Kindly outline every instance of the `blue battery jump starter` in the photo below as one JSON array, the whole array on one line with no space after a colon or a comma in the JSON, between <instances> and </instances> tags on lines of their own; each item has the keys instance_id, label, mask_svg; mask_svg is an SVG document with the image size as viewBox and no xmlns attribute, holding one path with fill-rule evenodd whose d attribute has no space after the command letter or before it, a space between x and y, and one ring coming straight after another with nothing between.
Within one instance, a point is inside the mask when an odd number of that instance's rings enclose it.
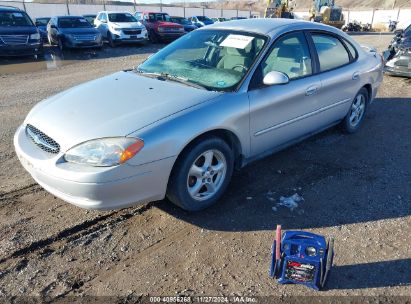
<instances>
[{"instance_id":1,"label":"blue battery jump starter","mask_svg":"<svg viewBox=\"0 0 411 304\"><path fill-rule=\"evenodd\" d=\"M334 252L333 253L334 239L330 238L328 244L324 236L302 231L286 231L281 238L281 225L277 226L276 238L273 243L272 250L272 257L270 271L270 277L278 279L279 284L302 284L313 289L318 290L324 287L332 265Z\"/></svg>"}]
</instances>

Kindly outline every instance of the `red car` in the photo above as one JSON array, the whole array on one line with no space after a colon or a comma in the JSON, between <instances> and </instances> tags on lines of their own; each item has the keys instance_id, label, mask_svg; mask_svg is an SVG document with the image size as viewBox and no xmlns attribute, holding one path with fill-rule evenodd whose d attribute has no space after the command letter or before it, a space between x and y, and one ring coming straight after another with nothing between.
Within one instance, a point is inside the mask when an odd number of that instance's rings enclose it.
<instances>
[{"instance_id":1,"label":"red car","mask_svg":"<svg viewBox=\"0 0 411 304\"><path fill-rule=\"evenodd\" d=\"M154 43L162 41L169 41L174 40L180 37L186 33L183 26L179 24L171 22L171 18L167 13L149 12L137 12L133 15L141 22L142 22L147 29L150 41Z\"/></svg>"}]
</instances>

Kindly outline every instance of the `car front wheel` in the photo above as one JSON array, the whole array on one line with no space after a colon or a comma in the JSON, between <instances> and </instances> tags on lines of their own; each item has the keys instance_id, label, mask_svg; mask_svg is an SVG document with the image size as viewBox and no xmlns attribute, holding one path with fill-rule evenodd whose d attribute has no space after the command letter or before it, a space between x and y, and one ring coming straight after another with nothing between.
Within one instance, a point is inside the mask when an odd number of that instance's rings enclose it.
<instances>
[{"instance_id":1,"label":"car front wheel","mask_svg":"<svg viewBox=\"0 0 411 304\"><path fill-rule=\"evenodd\" d=\"M361 125L365 117L369 100L368 92L366 88L362 88L357 94L354 99L351 105L350 109L348 113L344 119L341 124L343 131L347 133L353 133L357 132Z\"/></svg>"},{"instance_id":2,"label":"car front wheel","mask_svg":"<svg viewBox=\"0 0 411 304\"><path fill-rule=\"evenodd\" d=\"M225 141L216 137L209 137L195 143L180 155L174 168L171 174L167 192L168 199L175 204L185 210L190 211L198 211L206 208L216 203L226 189L233 173L234 161L233 151Z\"/></svg>"}]
</instances>

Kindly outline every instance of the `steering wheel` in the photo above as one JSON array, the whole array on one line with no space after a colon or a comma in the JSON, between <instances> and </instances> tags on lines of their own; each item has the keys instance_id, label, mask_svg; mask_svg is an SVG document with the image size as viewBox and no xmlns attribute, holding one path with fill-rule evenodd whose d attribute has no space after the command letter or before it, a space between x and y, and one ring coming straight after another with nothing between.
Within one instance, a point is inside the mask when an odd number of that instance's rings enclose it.
<instances>
[{"instance_id":1,"label":"steering wheel","mask_svg":"<svg viewBox=\"0 0 411 304\"><path fill-rule=\"evenodd\" d=\"M247 67L243 66L245 65L239 64L237 64L233 67L231 68L234 70L237 68L241 68L242 70L247 71Z\"/></svg>"}]
</instances>

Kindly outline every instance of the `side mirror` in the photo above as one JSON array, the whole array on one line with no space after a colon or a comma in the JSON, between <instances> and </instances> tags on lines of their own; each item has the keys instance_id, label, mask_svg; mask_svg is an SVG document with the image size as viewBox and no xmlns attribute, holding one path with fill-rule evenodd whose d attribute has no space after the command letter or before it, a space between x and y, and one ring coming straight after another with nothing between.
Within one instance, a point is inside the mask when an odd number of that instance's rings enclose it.
<instances>
[{"instance_id":1,"label":"side mirror","mask_svg":"<svg viewBox=\"0 0 411 304\"><path fill-rule=\"evenodd\" d=\"M271 71L264 77L263 81L264 85L270 86L273 85L287 84L289 81L289 79L287 75L281 72L275 71Z\"/></svg>"},{"instance_id":2,"label":"side mirror","mask_svg":"<svg viewBox=\"0 0 411 304\"><path fill-rule=\"evenodd\" d=\"M403 30L399 29L401 30L395 30L394 32L395 36L399 37L402 36L403 32Z\"/></svg>"},{"instance_id":3,"label":"side mirror","mask_svg":"<svg viewBox=\"0 0 411 304\"><path fill-rule=\"evenodd\" d=\"M52 24L51 23L50 28L56 29L57 28L56 25Z\"/></svg>"}]
</instances>

